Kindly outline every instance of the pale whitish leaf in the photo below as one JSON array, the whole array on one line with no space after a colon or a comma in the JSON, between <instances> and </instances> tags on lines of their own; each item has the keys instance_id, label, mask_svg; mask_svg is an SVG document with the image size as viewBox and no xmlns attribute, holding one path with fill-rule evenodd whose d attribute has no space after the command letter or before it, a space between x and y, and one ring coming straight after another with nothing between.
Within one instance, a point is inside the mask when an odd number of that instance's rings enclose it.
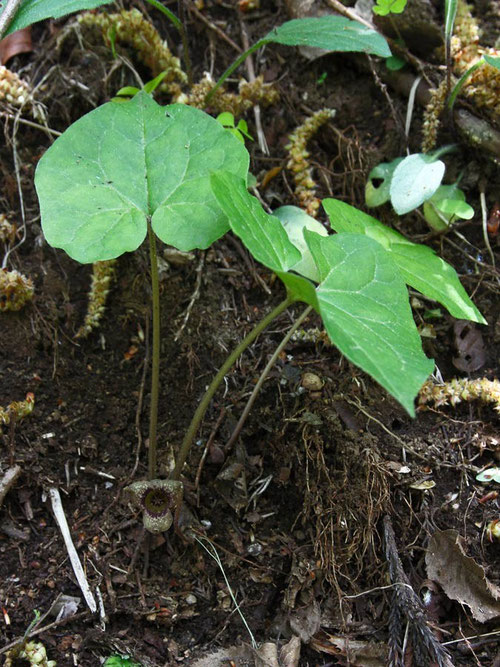
<instances>
[{"instance_id":1,"label":"pale whitish leaf","mask_svg":"<svg viewBox=\"0 0 500 667\"><path fill-rule=\"evenodd\" d=\"M397 166L405 159L400 157L388 163L381 163L375 166L369 174L365 188L365 203L370 208L379 206L390 200L390 188L392 177Z\"/></svg>"},{"instance_id":2,"label":"pale whitish leaf","mask_svg":"<svg viewBox=\"0 0 500 667\"><path fill-rule=\"evenodd\" d=\"M302 256L301 260L291 268L296 272L305 277L318 283L319 280L319 273L304 237L304 229L307 229L323 236L327 236L328 232L324 226L318 221L307 214L304 210L294 206L283 206L273 211L273 215L277 217L281 222L290 240L296 248L298 248Z\"/></svg>"},{"instance_id":3,"label":"pale whitish leaf","mask_svg":"<svg viewBox=\"0 0 500 667\"><path fill-rule=\"evenodd\" d=\"M259 43L267 43L272 42L292 46L306 46L319 48L330 51L347 52L360 52L371 53L385 58L392 55L385 39L377 32L359 23L340 16L324 16L317 18L308 18L294 19L285 23L269 32Z\"/></svg>"},{"instance_id":4,"label":"pale whitish leaf","mask_svg":"<svg viewBox=\"0 0 500 667\"><path fill-rule=\"evenodd\" d=\"M348 359L368 373L401 403L410 414L414 414L413 401L424 381L433 370L434 362L423 354L420 337L413 320L406 287L401 275L390 254L375 241L361 234L339 234L326 238L305 232L313 256L324 272L327 265L329 270L316 291L320 312L326 329L332 341Z\"/></svg>"},{"instance_id":5,"label":"pale whitish leaf","mask_svg":"<svg viewBox=\"0 0 500 667\"><path fill-rule=\"evenodd\" d=\"M396 212L401 215L417 208L434 194L440 185L445 171L445 163L425 154L413 154L403 159L394 171L390 184L390 192L391 202Z\"/></svg>"},{"instance_id":6,"label":"pale whitish leaf","mask_svg":"<svg viewBox=\"0 0 500 667\"><path fill-rule=\"evenodd\" d=\"M329 217L332 228L338 232L363 233L377 241L389 251L407 283L428 297L443 304L455 318L472 320L481 323L486 322L463 288L453 267L437 256L431 248L407 240L398 232L384 225L371 216L339 200L325 199L322 204Z\"/></svg>"},{"instance_id":7,"label":"pale whitish leaf","mask_svg":"<svg viewBox=\"0 0 500 667\"><path fill-rule=\"evenodd\" d=\"M207 247L229 229L228 222L212 193L209 178L212 169L230 169L242 179L246 178L249 159L246 149L214 119L203 112L185 105L158 106L145 92L139 92L132 100L125 102L110 102L83 117L75 123L49 148L40 161L35 176L35 185L39 196L43 230L49 244L64 249L72 257L81 262L92 262L116 257L124 252L135 250L144 240L147 230L147 217L151 217L153 230L161 240L182 250Z\"/></svg>"},{"instance_id":8,"label":"pale whitish leaf","mask_svg":"<svg viewBox=\"0 0 500 667\"><path fill-rule=\"evenodd\" d=\"M39 21L50 18L59 18L72 13L84 10L89 10L110 3L106 0L24 0L7 30L5 34L6 35L21 29ZM7 1L7 0L0 1L0 16Z\"/></svg>"}]
</instances>

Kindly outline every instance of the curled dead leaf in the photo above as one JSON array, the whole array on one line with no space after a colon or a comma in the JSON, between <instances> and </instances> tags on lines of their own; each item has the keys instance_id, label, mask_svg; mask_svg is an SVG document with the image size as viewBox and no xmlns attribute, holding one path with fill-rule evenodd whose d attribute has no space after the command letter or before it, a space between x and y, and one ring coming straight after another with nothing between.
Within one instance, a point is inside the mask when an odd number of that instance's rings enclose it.
<instances>
[{"instance_id":1,"label":"curled dead leaf","mask_svg":"<svg viewBox=\"0 0 500 667\"><path fill-rule=\"evenodd\" d=\"M454 530L436 531L431 538L426 556L427 572L429 579L437 581L449 598L469 607L475 620L483 623L500 616L500 589L488 580L482 567L471 557L466 556L458 532Z\"/></svg>"}]
</instances>

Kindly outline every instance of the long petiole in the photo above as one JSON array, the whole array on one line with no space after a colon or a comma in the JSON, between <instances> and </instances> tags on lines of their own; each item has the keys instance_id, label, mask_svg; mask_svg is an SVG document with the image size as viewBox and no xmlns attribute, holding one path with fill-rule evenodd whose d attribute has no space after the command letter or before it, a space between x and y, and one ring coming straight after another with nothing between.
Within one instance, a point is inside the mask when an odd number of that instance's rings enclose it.
<instances>
[{"instance_id":1,"label":"long petiole","mask_svg":"<svg viewBox=\"0 0 500 667\"><path fill-rule=\"evenodd\" d=\"M205 393L193 417L183 440L176 462L175 468L171 477L174 480L178 480L189 453L197 432L212 398L227 373L231 368L235 362L245 350L271 322L294 302L295 298L289 296L255 326L252 330L230 354L215 376Z\"/></svg>"},{"instance_id":2,"label":"long petiole","mask_svg":"<svg viewBox=\"0 0 500 667\"><path fill-rule=\"evenodd\" d=\"M295 332L307 317L313 309L312 306L308 306L294 323L288 332L277 347L263 371L250 396L235 428L224 448L226 453L231 449L237 439L255 401L270 371L276 363L279 356Z\"/></svg>"},{"instance_id":3,"label":"long petiole","mask_svg":"<svg viewBox=\"0 0 500 667\"><path fill-rule=\"evenodd\" d=\"M164 14L172 23L178 31L182 41L184 58L188 80L188 84L191 88L192 82L192 68L188 45L186 30L184 25L175 14L157 0L147 0L147 2Z\"/></svg>"},{"instance_id":4,"label":"long petiole","mask_svg":"<svg viewBox=\"0 0 500 667\"><path fill-rule=\"evenodd\" d=\"M262 46L269 42L265 40L260 40L245 51L228 67L205 97L204 104L206 107L210 100L218 89L237 67L246 60L246 58L257 50Z\"/></svg>"},{"instance_id":5,"label":"long petiole","mask_svg":"<svg viewBox=\"0 0 500 667\"><path fill-rule=\"evenodd\" d=\"M148 467L148 479L152 480L156 478L157 470L157 431L159 384L160 348L160 310L159 287L157 258L156 247L156 238L151 226L151 221L148 216L148 233L150 256L152 297L152 350L151 383L150 417L149 430Z\"/></svg>"}]
</instances>

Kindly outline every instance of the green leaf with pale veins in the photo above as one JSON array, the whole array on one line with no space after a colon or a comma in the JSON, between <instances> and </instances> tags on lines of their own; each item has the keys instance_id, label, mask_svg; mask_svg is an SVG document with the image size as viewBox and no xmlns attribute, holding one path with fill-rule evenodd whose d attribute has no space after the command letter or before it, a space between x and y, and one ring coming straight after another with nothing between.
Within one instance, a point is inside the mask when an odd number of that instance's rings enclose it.
<instances>
[{"instance_id":1,"label":"green leaf with pale veins","mask_svg":"<svg viewBox=\"0 0 500 667\"><path fill-rule=\"evenodd\" d=\"M413 400L420 387L433 368L433 362L423 354L419 335L413 321L404 280L389 254L375 241L361 234L343 234L325 237L305 229L303 234L317 267L321 284L317 287L304 277L290 272L297 264L300 253L289 240L281 222L264 212L259 202L247 192L244 182L228 173L212 175L214 193L229 219L232 230L237 234L256 259L275 272L284 283L292 296L313 306L322 317L331 340L347 358L373 376L378 382L398 399L410 414L414 414Z\"/></svg>"},{"instance_id":2,"label":"green leaf with pale veins","mask_svg":"<svg viewBox=\"0 0 500 667\"><path fill-rule=\"evenodd\" d=\"M414 415L413 401L423 383L433 370L434 362L423 354L420 336L415 326L404 281L390 254L374 240L359 234L339 234L325 238L306 231L305 237L324 277L316 292L321 316L330 339L348 359L369 374L401 403L410 414Z\"/></svg>"},{"instance_id":3,"label":"green leaf with pale veins","mask_svg":"<svg viewBox=\"0 0 500 667\"><path fill-rule=\"evenodd\" d=\"M257 199L248 193L245 182L231 173L220 173L212 174L211 181L213 190L219 204L226 214L233 232L240 237L248 249L257 260L275 272L286 272L301 259L301 253L289 240L286 232L280 221L275 217L266 213Z\"/></svg>"},{"instance_id":4,"label":"green leaf with pale veins","mask_svg":"<svg viewBox=\"0 0 500 667\"><path fill-rule=\"evenodd\" d=\"M93 9L105 4L111 4L106 0L24 0L17 12L13 20L10 24L4 36L45 19L52 18L56 19L75 12ZM1 15L8 0L1 0L0 5L0 15Z\"/></svg>"},{"instance_id":5,"label":"green leaf with pale veins","mask_svg":"<svg viewBox=\"0 0 500 667\"><path fill-rule=\"evenodd\" d=\"M364 52L374 54L383 57L391 57L391 52L385 39L377 32L355 21L339 16L325 16L321 17L293 19L270 31L259 43L263 44L271 42L292 46L304 46L320 48L330 51L345 52Z\"/></svg>"},{"instance_id":6,"label":"green leaf with pale veins","mask_svg":"<svg viewBox=\"0 0 500 667\"><path fill-rule=\"evenodd\" d=\"M453 267L442 259L429 247L413 243L396 231L384 225L371 216L343 202L333 199L324 199L322 204L329 217L332 228L339 233L365 234L378 242L391 253L392 258L397 265L406 283L419 291L426 296L441 303L455 318L466 319L485 324L486 321L466 293Z\"/></svg>"},{"instance_id":7,"label":"green leaf with pale veins","mask_svg":"<svg viewBox=\"0 0 500 667\"><path fill-rule=\"evenodd\" d=\"M153 230L161 240L184 251L207 247L229 229L228 221L212 193L209 176L213 169L229 169L243 179L247 176L249 158L246 149L214 119L203 112L185 105L159 106L147 93L139 92L131 101L107 103L78 120L49 148L40 161L35 176L35 184L40 202L43 231L49 244L64 249L73 258L83 263L114 258L125 252L135 250L143 241L147 232L147 217L151 217Z\"/></svg>"}]
</instances>

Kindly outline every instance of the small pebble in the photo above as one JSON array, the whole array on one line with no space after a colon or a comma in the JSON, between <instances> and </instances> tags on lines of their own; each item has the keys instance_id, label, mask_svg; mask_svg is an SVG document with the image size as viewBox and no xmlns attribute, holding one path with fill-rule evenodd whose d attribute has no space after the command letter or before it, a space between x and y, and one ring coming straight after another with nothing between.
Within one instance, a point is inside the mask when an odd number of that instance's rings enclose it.
<instances>
[{"instance_id":1,"label":"small pebble","mask_svg":"<svg viewBox=\"0 0 500 667\"><path fill-rule=\"evenodd\" d=\"M315 374L310 372L305 372L302 377L302 385L306 390L314 392L321 391L324 385L324 383L319 376Z\"/></svg>"}]
</instances>

